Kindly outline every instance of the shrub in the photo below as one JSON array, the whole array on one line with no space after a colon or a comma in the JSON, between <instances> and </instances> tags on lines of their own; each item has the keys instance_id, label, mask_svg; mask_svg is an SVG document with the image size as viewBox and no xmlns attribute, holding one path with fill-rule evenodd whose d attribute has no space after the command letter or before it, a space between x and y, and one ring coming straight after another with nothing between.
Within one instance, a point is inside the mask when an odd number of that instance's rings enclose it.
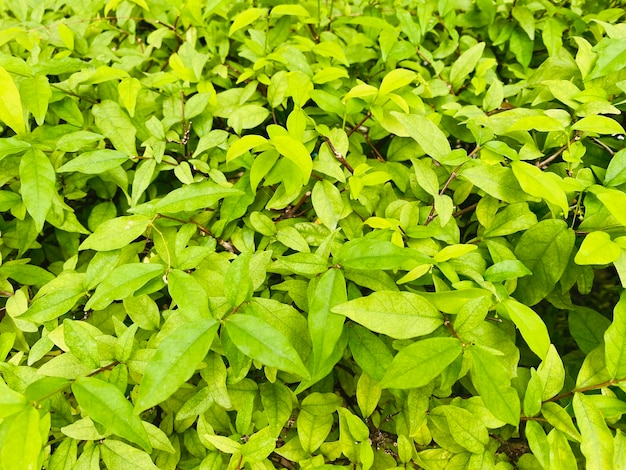
<instances>
[{"instance_id":1,"label":"shrub","mask_svg":"<svg viewBox=\"0 0 626 470\"><path fill-rule=\"evenodd\" d=\"M0 294L3 303L0 326L0 469L99 469L101 460L108 469L326 468L525 469L623 468L625 452L626 286L626 155L622 111L626 104L626 34L618 1L444 1L219 2L147 0L7 0L0 3L0 185Z\"/></svg>"}]
</instances>

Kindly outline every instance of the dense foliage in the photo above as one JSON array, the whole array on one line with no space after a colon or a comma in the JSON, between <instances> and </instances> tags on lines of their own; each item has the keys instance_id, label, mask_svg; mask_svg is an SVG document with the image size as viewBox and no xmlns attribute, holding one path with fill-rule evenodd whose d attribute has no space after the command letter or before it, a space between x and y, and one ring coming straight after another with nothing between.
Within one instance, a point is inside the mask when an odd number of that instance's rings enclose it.
<instances>
[{"instance_id":1,"label":"dense foliage","mask_svg":"<svg viewBox=\"0 0 626 470\"><path fill-rule=\"evenodd\" d=\"M521 469L626 468L626 447L626 215L626 155L622 112L626 106L626 12L619 1L478 0L250 2L167 0L1 0L0 5L0 362L0 469L207 469L328 468Z\"/></svg>"}]
</instances>

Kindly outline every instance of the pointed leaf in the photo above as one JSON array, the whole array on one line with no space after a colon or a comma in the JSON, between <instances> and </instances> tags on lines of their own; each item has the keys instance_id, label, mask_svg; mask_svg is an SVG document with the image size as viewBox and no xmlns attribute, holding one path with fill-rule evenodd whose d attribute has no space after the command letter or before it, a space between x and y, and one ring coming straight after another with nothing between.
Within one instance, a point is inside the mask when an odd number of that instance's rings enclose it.
<instances>
[{"instance_id":1,"label":"pointed leaf","mask_svg":"<svg viewBox=\"0 0 626 470\"><path fill-rule=\"evenodd\" d=\"M432 332L443 324L443 316L433 305L418 294L407 292L397 292L383 291L373 293L366 297L358 298L332 308L332 312L343 315L373 331L398 339L407 339L428 334Z\"/></svg>"},{"instance_id":2,"label":"pointed leaf","mask_svg":"<svg viewBox=\"0 0 626 470\"><path fill-rule=\"evenodd\" d=\"M99 104L92 106L92 112L95 118L95 122L102 134L108 138L116 149L123 153L128 157L137 155L135 138L136 134L136 130L128 115L120 106L117 102L109 100L104 100Z\"/></svg>"},{"instance_id":3,"label":"pointed leaf","mask_svg":"<svg viewBox=\"0 0 626 470\"><path fill-rule=\"evenodd\" d=\"M513 299L505 299L502 303L508 314L519 330L522 336L532 351L543 360L546 356L551 343L547 328L545 324L541 319L538 314L529 307Z\"/></svg>"},{"instance_id":4,"label":"pointed leaf","mask_svg":"<svg viewBox=\"0 0 626 470\"><path fill-rule=\"evenodd\" d=\"M612 379L618 378L621 379L626 377L626 295L623 291L619 301L616 305L613 312L613 321L604 334L606 367Z\"/></svg>"},{"instance_id":5,"label":"pointed leaf","mask_svg":"<svg viewBox=\"0 0 626 470\"><path fill-rule=\"evenodd\" d=\"M36 231L41 231L43 227L46 217L52 205L53 196L55 192L56 177L54 169L49 159L41 150L35 149L29 149L21 156L19 171L21 183L21 193L24 204L35 222Z\"/></svg>"},{"instance_id":6,"label":"pointed leaf","mask_svg":"<svg viewBox=\"0 0 626 470\"><path fill-rule=\"evenodd\" d=\"M110 219L98 225L95 231L80 244L79 250L91 249L98 251L110 251L125 247L133 241L143 233L151 222L150 218L139 215L125 216Z\"/></svg>"},{"instance_id":7,"label":"pointed leaf","mask_svg":"<svg viewBox=\"0 0 626 470\"><path fill-rule=\"evenodd\" d=\"M3 90L0 94L0 119L18 135L26 133L26 124L24 118L24 114L20 98L20 94L11 76L6 69L0 66L0 90Z\"/></svg>"},{"instance_id":8,"label":"pointed leaf","mask_svg":"<svg viewBox=\"0 0 626 470\"><path fill-rule=\"evenodd\" d=\"M158 467L154 465L148 453L139 450L121 441L106 438L100 447L102 454L102 458L108 469L124 469L145 470L158 470Z\"/></svg>"},{"instance_id":9,"label":"pointed leaf","mask_svg":"<svg viewBox=\"0 0 626 470\"><path fill-rule=\"evenodd\" d=\"M139 417L133 414L133 406L124 396L118 387L102 380L90 377L79 377L72 386L72 391L83 412L96 422L101 424L111 432L130 441L140 445L147 452L151 452L152 448L148 436Z\"/></svg>"},{"instance_id":10,"label":"pointed leaf","mask_svg":"<svg viewBox=\"0 0 626 470\"><path fill-rule=\"evenodd\" d=\"M231 315L225 324L226 329L231 340L245 355L265 365L296 374L308 380L309 374L296 350L283 333L263 320L254 316L243 314Z\"/></svg>"},{"instance_id":11,"label":"pointed leaf","mask_svg":"<svg viewBox=\"0 0 626 470\"><path fill-rule=\"evenodd\" d=\"M425 153L437 160L445 158L451 151L450 145L445 135L435 123L423 116L414 114L407 115L397 112L390 113L403 125L407 133L411 137L421 146Z\"/></svg>"},{"instance_id":12,"label":"pointed leaf","mask_svg":"<svg viewBox=\"0 0 626 470\"><path fill-rule=\"evenodd\" d=\"M48 108L49 101L52 95L48 79L45 75L37 75L33 77L24 78L20 83L20 94L23 102L26 107L34 117L38 125L43 125Z\"/></svg>"},{"instance_id":13,"label":"pointed leaf","mask_svg":"<svg viewBox=\"0 0 626 470\"><path fill-rule=\"evenodd\" d=\"M183 324L163 339L152 358L148 363L141 381L135 405L136 412L140 412L156 405L164 401L180 388L194 373L199 364L208 352L219 324L213 319L202 319L191 323Z\"/></svg>"},{"instance_id":14,"label":"pointed leaf","mask_svg":"<svg viewBox=\"0 0 626 470\"><path fill-rule=\"evenodd\" d=\"M462 353L462 347L460 341L454 338L428 338L416 342L402 349L394 358L380 384L384 388L415 388L425 386L433 380Z\"/></svg>"},{"instance_id":15,"label":"pointed leaf","mask_svg":"<svg viewBox=\"0 0 626 470\"><path fill-rule=\"evenodd\" d=\"M603 470L608 468L612 468L614 448L613 441L613 437L600 411L593 403L590 398L581 393L575 393L573 400L573 407L577 423L582 436L581 446L581 450L586 460L586 468L589 470Z\"/></svg>"},{"instance_id":16,"label":"pointed leaf","mask_svg":"<svg viewBox=\"0 0 626 470\"><path fill-rule=\"evenodd\" d=\"M241 195L241 191L237 189L222 186L208 180L202 182L190 184L174 190L170 192L162 199L155 204L155 211L162 213L172 213L184 211L194 211L211 207L221 199L231 196L237 196Z\"/></svg>"},{"instance_id":17,"label":"pointed leaf","mask_svg":"<svg viewBox=\"0 0 626 470\"><path fill-rule=\"evenodd\" d=\"M107 149L102 149L83 153L77 157L69 161L58 168L58 172L78 172L86 174L100 174L112 169L116 168L129 159L126 153L120 151Z\"/></svg>"}]
</instances>

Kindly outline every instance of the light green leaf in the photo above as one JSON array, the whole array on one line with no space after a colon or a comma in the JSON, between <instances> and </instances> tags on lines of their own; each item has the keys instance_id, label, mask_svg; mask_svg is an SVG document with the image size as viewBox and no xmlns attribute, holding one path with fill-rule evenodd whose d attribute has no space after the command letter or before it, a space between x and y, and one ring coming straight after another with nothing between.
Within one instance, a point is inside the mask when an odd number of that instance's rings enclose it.
<instances>
[{"instance_id":1,"label":"light green leaf","mask_svg":"<svg viewBox=\"0 0 626 470\"><path fill-rule=\"evenodd\" d=\"M4 418L17 412L30 405L27 405L25 396L13 390L7 386L4 380L0 379L0 418Z\"/></svg>"},{"instance_id":2,"label":"light green leaf","mask_svg":"<svg viewBox=\"0 0 626 470\"><path fill-rule=\"evenodd\" d=\"M435 123L423 116L412 114L408 115L397 112L390 113L403 125L407 133L411 137L421 146L425 153L437 160L445 158L451 151L450 145L445 135Z\"/></svg>"},{"instance_id":3,"label":"light green leaf","mask_svg":"<svg viewBox=\"0 0 626 470\"><path fill-rule=\"evenodd\" d=\"M59 167L57 172L78 172L86 174L101 174L107 171L118 167L123 163L129 160L126 153L119 151L107 149L102 149L83 153Z\"/></svg>"},{"instance_id":4,"label":"light green leaf","mask_svg":"<svg viewBox=\"0 0 626 470\"><path fill-rule=\"evenodd\" d=\"M158 470L158 467L154 465L148 453L137 449L121 441L110 439L105 439L100 447L102 455L102 458L108 469L113 470L133 469L140 470Z\"/></svg>"},{"instance_id":5,"label":"light green leaf","mask_svg":"<svg viewBox=\"0 0 626 470\"><path fill-rule=\"evenodd\" d=\"M432 332L443 324L443 317L435 307L421 296L415 293L382 291L383 292L374 292L365 297L358 298L332 308L332 312L343 315L375 332L384 334L397 339L407 339L428 334Z\"/></svg>"},{"instance_id":6,"label":"light green leaf","mask_svg":"<svg viewBox=\"0 0 626 470\"><path fill-rule=\"evenodd\" d=\"M91 333L91 329L85 327L82 322L65 319L63 323L63 330L64 340L70 351L74 356L89 368L95 369L100 366L100 362L97 342Z\"/></svg>"},{"instance_id":7,"label":"light green leaf","mask_svg":"<svg viewBox=\"0 0 626 470\"><path fill-rule=\"evenodd\" d=\"M133 241L143 233L151 222L150 218L139 215L125 216L110 219L98 225L95 231L80 244L79 250L91 249L98 251L109 251L118 249L124 247Z\"/></svg>"},{"instance_id":8,"label":"light green leaf","mask_svg":"<svg viewBox=\"0 0 626 470\"><path fill-rule=\"evenodd\" d=\"M89 377L79 377L71 387L75 397L83 412L96 422L101 424L111 432L141 446L147 452L151 452L152 448L147 434L140 418L133 413L133 406L116 386L100 379Z\"/></svg>"},{"instance_id":9,"label":"light green leaf","mask_svg":"<svg viewBox=\"0 0 626 470\"><path fill-rule=\"evenodd\" d=\"M237 196L241 195L241 191L237 189L222 186L207 180L181 187L170 192L154 206L156 211L160 213L172 213L184 211L193 211L211 207L216 204L219 200L231 196Z\"/></svg>"},{"instance_id":10,"label":"light green leaf","mask_svg":"<svg viewBox=\"0 0 626 470\"><path fill-rule=\"evenodd\" d=\"M594 185L590 189L598 198L611 214L621 225L626 226L626 211L623 210L626 205L626 194L622 191L610 188L605 188L600 186Z\"/></svg>"},{"instance_id":11,"label":"light green leaf","mask_svg":"<svg viewBox=\"0 0 626 470\"><path fill-rule=\"evenodd\" d=\"M550 454L551 470L567 470L578 467L577 461L568 441L565 434L557 429L553 429L548 435L548 443L550 450Z\"/></svg>"},{"instance_id":12,"label":"light green leaf","mask_svg":"<svg viewBox=\"0 0 626 470\"><path fill-rule=\"evenodd\" d=\"M326 369L326 363L333 353L337 343L343 332L344 316L331 312L332 308L347 301L346 285L344 277L341 271L337 269L329 269L319 279L318 283L309 300L308 326L312 342L311 371L313 377L320 371Z\"/></svg>"},{"instance_id":13,"label":"light green leaf","mask_svg":"<svg viewBox=\"0 0 626 470\"><path fill-rule=\"evenodd\" d=\"M270 137L270 141L279 153L287 158L295 164L299 169L302 175L302 181L305 182L309 179L312 169L312 161L309 152L304 145L300 141L289 135L278 135Z\"/></svg>"},{"instance_id":14,"label":"light green leaf","mask_svg":"<svg viewBox=\"0 0 626 470\"><path fill-rule=\"evenodd\" d=\"M526 230L537 223L537 218L535 214L530 211L527 203L517 203L508 205L497 213L484 232L484 237L496 237L508 235L519 231Z\"/></svg>"},{"instance_id":15,"label":"light green leaf","mask_svg":"<svg viewBox=\"0 0 626 470\"><path fill-rule=\"evenodd\" d=\"M418 75L414 72L406 69L396 68L383 77L378 91L379 97L383 97L400 88L409 85Z\"/></svg>"},{"instance_id":16,"label":"light green leaf","mask_svg":"<svg viewBox=\"0 0 626 470\"><path fill-rule=\"evenodd\" d=\"M528 163L519 161L511 162L512 170L520 185L524 191L533 196L542 198L549 202L558 206L562 211L563 216L567 216L569 209L567 197L565 192L557 181L558 177L552 178L554 174L544 172L537 167Z\"/></svg>"},{"instance_id":17,"label":"light green leaf","mask_svg":"<svg viewBox=\"0 0 626 470\"><path fill-rule=\"evenodd\" d=\"M227 122L228 126L232 127L235 133L239 134L242 129L252 129L262 124L268 117L270 113L269 110L261 106L252 104L248 104L237 107L232 113L229 114Z\"/></svg>"},{"instance_id":18,"label":"light green leaf","mask_svg":"<svg viewBox=\"0 0 626 470\"><path fill-rule=\"evenodd\" d=\"M573 407L577 423L581 433L582 437L580 448L586 460L586 468L589 470L603 470L608 468L612 468L614 450L613 437L600 411L593 403L590 398L581 393L575 393L573 400Z\"/></svg>"},{"instance_id":19,"label":"light green leaf","mask_svg":"<svg viewBox=\"0 0 626 470\"><path fill-rule=\"evenodd\" d=\"M250 251L239 255L230 265L225 274L224 281L224 291L229 304L234 308L239 306L244 302L250 299L254 290L250 276Z\"/></svg>"},{"instance_id":20,"label":"light green leaf","mask_svg":"<svg viewBox=\"0 0 626 470\"><path fill-rule=\"evenodd\" d=\"M543 360L546 358L551 342L546 326L537 313L527 306L513 299L504 299L501 304L508 314L519 330L522 336L532 351Z\"/></svg>"},{"instance_id":21,"label":"light green leaf","mask_svg":"<svg viewBox=\"0 0 626 470\"><path fill-rule=\"evenodd\" d=\"M525 231L520 238L515 249L515 256L534 274L519 279L517 288L514 294L519 301L530 306L534 305L551 292L565 270L575 241L575 235L563 220L548 219L542 221Z\"/></svg>"},{"instance_id":22,"label":"light green leaf","mask_svg":"<svg viewBox=\"0 0 626 470\"><path fill-rule=\"evenodd\" d=\"M92 112L95 118L95 122L102 134L108 138L116 149L123 153L128 157L137 155L135 139L136 134L136 130L128 115L120 106L117 102L109 100L104 100L100 103L92 106Z\"/></svg>"},{"instance_id":23,"label":"light green leaf","mask_svg":"<svg viewBox=\"0 0 626 470\"><path fill-rule=\"evenodd\" d=\"M382 379L393 359L392 353L388 347L379 336L358 325L354 325L350 330L349 343L350 350L355 361L369 376L378 382Z\"/></svg>"},{"instance_id":24,"label":"light green leaf","mask_svg":"<svg viewBox=\"0 0 626 470\"><path fill-rule=\"evenodd\" d=\"M469 411L457 406L444 405L435 408L430 412L435 415L444 414L449 427L450 433L455 442L476 455L484 452L485 448L489 441L489 435L487 429L482 422Z\"/></svg>"},{"instance_id":25,"label":"light green leaf","mask_svg":"<svg viewBox=\"0 0 626 470\"><path fill-rule=\"evenodd\" d=\"M475 68L483 53L485 46L485 42L481 42L471 47L462 54L453 64L450 71L450 82L453 88L457 90L462 86L464 82Z\"/></svg>"},{"instance_id":26,"label":"light green leaf","mask_svg":"<svg viewBox=\"0 0 626 470\"><path fill-rule=\"evenodd\" d=\"M28 406L20 412L4 419L2 423L3 437L2 447L0 449L0 460L3 470L37 470L40 468L39 461L39 456L43 449L44 441L41 431L40 419L38 410L31 406Z\"/></svg>"},{"instance_id":27,"label":"light green leaf","mask_svg":"<svg viewBox=\"0 0 626 470\"><path fill-rule=\"evenodd\" d=\"M22 156L20 161L19 172L21 183L21 193L24 204L35 222L35 227L38 232L42 230L47 215L52 205L53 196L55 192L56 177L54 169L49 159L41 150L35 149L29 149Z\"/></svg>"},{"instance_id":28,"label":"light green leaf","mask_svg":"<svg viewBox=\"0 0 626 470\"><path fill-rule=\"evenodd\" d=\"M8 126L18 135L26 133L26 124L24 118L24 114L20 98L20 93L11 76L4 67L0 66L0 89L3 93L0 93L0 119Z\"/></svg>"},{"instance_id":29,"label":"light green leaf","mask_svg":"<svg viewBox=\"0 0 626 470\"><path fill-rule=\"evenodd\" d=\"M600 134L625 134L626 132L622 126L615 120L605 116L595 115L584 117L572 125L572 129L575 130Z\"/></svg>"},{"instance_id":30,"label":"light green leaf","mask_svg":"<svg viewBox=\"0 0 626 470\"><path fill-rule=\"evenodd\" d=\"M535 421L528 421L526 424L526 434L529 445L534 455L545 470L551 468L550 463L550 448L548 440L544 430L543 429L540 424Z\"/></svg>"},{"instance_id":31,"label":"light green leaf","mask_svg":"<svg viewBox=\"0 0 626 470\"><path fill-rule=\"evenodd\" d=\"M228 35L231 36L237 31L248 26L259 18L267 13L267 10L263 8L247 8L236 16L233 21L229 29Z\"/></svg>"},{"instance_id":32,"label":"light green leaf","mask_svg":"<svg viewBox=\"0 0 626 470\"><path fill-rule=\"evenodd\" d=\"M316 183L313 188L311 196L311 201L315 210L316 214L325 226L332 230L336 228L344 210L344 202L341 196L339 189L331 183L324 179Z\"/></svg>"},{"instance_id":33,"label":"light green leaf","mask_svg":"<svg viewBox=\"0 0 626 470\"><path fill-rule=\"evenodd\" d=\"M246 462L252 464L260 462L267 458L272 453L276 447L276 438L271 431L270 427L267 426L251 435L246 443L241 448L240 452Z\"/></svg>"},{"instance_id":34,"label":"light green leaf","mask_svg":"<svg viewBox=\"0 0 626 470\"><path fill-rule=\"evenodd\" d=\"M199 364L208 352L218 327L218 323L213 319L201 319L190 323L186 323L179 327L163 339L152 358L147 364L135 402L135 411L140 412L152 407L164 401L180 388L194 373Z\"/></svg>"},{"instance_id":35,"label":"light green leaf","mask_svg":"<svg viewBox=\"0 0 626 470\"><path fill-rule=\"evenodd\" d=\"M43 125L48 108L49 101L52 95L48 79L45 75L37 75L33 77L24 78L20 83L20 95L23 103L28 110L34 117L38 125Z\"/></svg>"},{"instance_id":36,"label":"light green leaf","mask_svg":"<svg viewBox=\"0 0 626 470\"><path fill-rule=\"evenodd\" d=\"M296 424L298 431L298 437L301 445L305 452L309 454L314 452L323 444L331 430L334 421L331 414L321 415L316 415L304 409L298 414Z\"/></svg>"},{"instance_id":37,"label":"light green leaf","mask_svg":"<svg viewBox=\"0 0 626 470\"><path fill-rule=\"evenodd\" d=\"M359 378L356 388L356 398L363 417L368 418L375 410L379 402L382 395L382 388L380 384L372 379L366 372L363 372Z\"/></svg>"},{"instance_id":38,"label":"light green leaf","mask_svg":"<svg viewBox=\"0 0 626 470\"><path fill-rule=\"evenodd\" d=\"M498 418L512 425L517 426L519 422L520 414L520 402L516 391L510 385L511 381L511 377L509 372L501 357L495 355L479 346L474 346L468 349L471 354L473 364L471 373L472 381L487 407L491 413Z\"/></svg>"},{"instance_id":39,"label":"light green leaf","mask_svg":"<svg viewBox=\"0 0 626 470\"><path fill-rule=\"evenodd\" d=\"M545 402L542 406L541 413L546 420L555 428L567 435L569 439L577 442L581 442L581 436L577 428L573 423L572 418L565 409L556 403L552 402Z\"/></svg>"},{"instance_id":40,"label":"light green leaf","mask_svg":"<svg viewBox=\"0 0 626 470\"><path fill-rule=\"evenodd\" d=\"M119 93L121 102L128 111L129 114L132 118L134 116L137 99L138 94L142 87L141 82L137 78L131 77L125 77L120 82L118 86L118 93Z\"/></svg>"},{"instance_id":41,"label":"light green leaf","mask_svg":"<svg viewBox=\"0 0 626 470\"><path fill-rule=\"evenodd\" d=\"M77 283L53 289L45 295L36 298L27 311L19 317L21 319L34 322L40 324L55 319L69 311L76 303L81 298L86 294L86 289L79 281Z\"/></svg>"},{"instance_id":42,"label":"light green leaf","mask_svg":"<svg viewBox=\"0 0 626 470\"><path fill-rule=\"evenodd\" d=\"M245 355L268 366L294 373L306 379L310 377L308 372L296 350L283 333L265 321L251 315L240 314L229 316L225 324L226 329L231 340Z\"/></svg>"},{"instance_id":43,"label":"light green leaf","mask_svg":"<svg viewBox=\"0 0 626 470\"><path fill-rule=\"evenodd\" d=\"M116 300L121 300L133 294L146 283L164 272L164 266L159 264L139 263L129 263L115 268L97 287L94 293L85 306L85 310L101 310L105 308L112 302Z\"/></svg>"},{"instance_id":44,"label":"light green leaf","mask_svg":"<svg viewBox=\"0 0 626 470\"><path fill-rule=\"evenodd\" d=\"M478 248L476 245L468 244L453 244L445 247L433 256L433 260L438 263L444 262L454 258L458 258L466 254L474 251Z\"/></svg>"},{"instance_id":45,"label":"light green leaf","mask_svg":"<svg viewBox=\"0 0 626 470\"><path fill-rule=\"evenodd\" d=\"M506 261L501 261L491 266L485 271L484 276L485 280L492 282L499 282L511 279L515 279L532 274L532 272L525 267L519 260L504 260Z\"/></svg>"},{"instance_id":46,"label":"light green leaf","mask_svg":"<svg viewBox=\"0 0 626 470\"><path fill-rule=\"evenodd\" d=\"M429 264L433 262L426 256L414 250L400 247L389 241L364 238L357 238L342 245L335 254L335 262L345 268L349 268L365 270L379 270L394 269L399 267L410 258L421 261L425 264Z\"/></svg>"},{"instance_id":47,"label":"light green leaf","mask_svg":"<svg viewBox=\"0 0 626 470\"><path fill-rule=\"evenodd\" d=\"M171 297L178 307L178 309L189 321L193 321L204 318L210 318L210 312L208 306L208 295L205 289L194 276L178 269L174 269L168 273L168 290Z\"/></svg>"},{"instance_id":48,"label":"light green leaf","mask_svg":"<svg viewBox=\"0 0 626 470\"><path fill-rule=\"evenodd\" d=\"M455 359L461 355L463 349L459 340L452 338L428 338L416 342L402 349L394 358L380 384L384 388L398 388L402 389L426 386L444 371Z\"/></svg>"},{"instance_id":49,"label":"light green leaf","mask_svg":"<svg viewBox=\"0 0 626 470\"><path fill-rule=\"evenodd\" d=\"M464 166L459 175L477 187L496 199L499 199L512 204L525 201L529 199L520 186L511 169L496 165L480 164L473 166Z\"/></svg>"},{"instance_id":50,"label":"light green leaf","mask_svg":"<svg viewBox=\"0 0 626 470\"><path fill-rule=\"evenodd\" d=\"M292 391L286 386L279 381L273 383L267 382L260 384L260 390L261 402L270 427L274 436L278 436L287 421L290 417L293 409L292 396Z\"/></svg>"},{"instance_id":51,"label":"light green leaf","mask_svg":"<svg viewBox=\"0 0 626 470\"><path fill-rule=\"evenodd\" d=\"M439 184L437 176L433 169L431 167L429 159L413 159L412 162L418 185L425 191L432 196L437 196L439 193Z\"/></svg>"},{"instance_id":52,"label":"light green leaf","mask_svg":"<svg viewBox=\"0 0 626 470\"><path fill-rule=\"evenodd\" d=\"M613 320L611 324L604 333L606 367L612 379L626 377L626 295L623 291L620 298L613 311Z\"/></svg>"},{"instance_id":53,"label":"light green leaf","mask_svg":"<svg viewBox=\"0 0 626 470\"><path fill-rule=\"evenodd\" d=\"M575 263L582 265L595 265L608 264L617 260L620 256L622 251L619 245L612 241L608 233L601 231L595 231L586 235L574 259Z\"/></svg>"},{"instance_id":54,"label":"light green leaf","mask_svg":"<svg viewBox=\"0 0 626 470\"><path fill-rule=\"evenodd\" d=\"M554 345L550 345L547 355L539 366L537 372L541 380L543 389L541 399L544 401L554 397L561 391L564 385L565 377L565 370L561 359Z\"/></svg>"}]
</instances>

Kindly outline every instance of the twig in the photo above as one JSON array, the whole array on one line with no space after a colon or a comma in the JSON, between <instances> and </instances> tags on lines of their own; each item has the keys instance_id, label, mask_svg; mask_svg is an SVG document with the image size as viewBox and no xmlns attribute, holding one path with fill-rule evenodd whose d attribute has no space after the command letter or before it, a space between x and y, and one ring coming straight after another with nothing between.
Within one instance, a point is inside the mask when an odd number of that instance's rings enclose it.
<instances>
[{"instance_id":1,"label":"twig","mask_svg":"<svg viewBox=\"0 0 626 470\"><path fill-rule=\"evenodd\" d=\"M341 153L336 150L336 149L330 140L330 139L324 136L323 138L328 145L331 151L334 155L351 174L354 174L354 170Z\"/></svg>"},{"instance_id":2,"label":"twig","mask_svg":"<svg viewBox=\"0 0 626 470\"><path fill-rule=\"evenodd\" d=\"M535 166L541 169L545 169L548 165L551 162L557 158L567 149L568 149L571 144L580 139L580 137L577 133L566 145L563 146L550 156L544 160L536 163Z\"/></svg>"},{"instance_id":3,"label":"twig","mask_svg":"<svg viewBox=\"0 0 626 470\"><path fill-rule=\"evenodd\" d=\"M347 133L347 137L349 137L363 125L372 115L371 111L368 111L368 112L361 121L360 121Z\"/></svg>"},{"instance_id":4,"label":"twig","mask_svg":"<svg viewBox=\"0 0 626 470\"><path fill-rule=\"evenodd\" d=\"M590 137L591 140L602 147L612 156L614 156L616 152L603 142L598 139L599 138L594 137Z\"/></svg>"},{"instance_id":5,"label":"twig","mask_svg":"<svg viewBox=\"0 0 626 470\"><path fill-rule=\"evenodd\" d=\"M600 388L604 388L615 385L622 382L626 382L626 377L618 379L613 379L597 384L591 385L584 387L578 388L546 400L541 403L560 401L559 400L572 396L576 393L582 393L588 391L595 390Z\"/></svg>"}]
</instances>

